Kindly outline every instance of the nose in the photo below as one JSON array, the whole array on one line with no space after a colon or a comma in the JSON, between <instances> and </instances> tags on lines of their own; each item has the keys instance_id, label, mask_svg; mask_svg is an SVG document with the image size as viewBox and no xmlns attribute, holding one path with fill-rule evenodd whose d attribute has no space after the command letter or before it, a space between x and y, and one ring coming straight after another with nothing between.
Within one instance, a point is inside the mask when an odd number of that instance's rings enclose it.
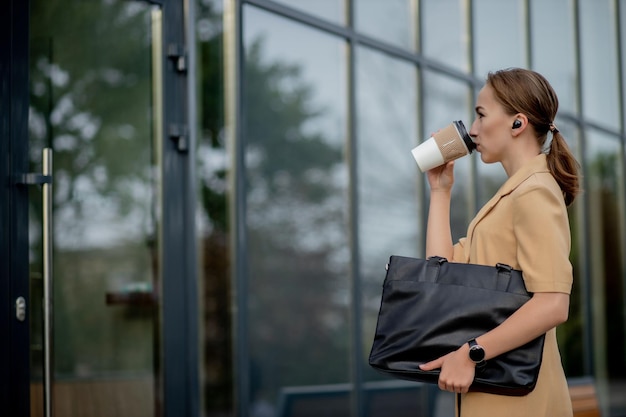
<instances>
[{"instance_id":1,"label":"nose","mask_svg":"<svg viewBox=\"0 0 626 417\"><path fill-rule=\"evenodd\" d=\"M470 129L469 134L472 138L475 138L477 135L477 123L478 119L476 118L475 118L472 124Z\"/></svg>"}]
</instances>

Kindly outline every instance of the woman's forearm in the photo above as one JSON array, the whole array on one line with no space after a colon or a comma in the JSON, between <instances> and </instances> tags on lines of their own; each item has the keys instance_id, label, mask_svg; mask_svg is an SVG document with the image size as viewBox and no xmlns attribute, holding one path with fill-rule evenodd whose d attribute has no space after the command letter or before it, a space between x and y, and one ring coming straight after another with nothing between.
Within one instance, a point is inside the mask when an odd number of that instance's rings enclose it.
<instances>
[{"instance_id":1,"label":"woman's forearm","mask_svg":"<svg viewBox=\"0 0 626 417\"><path fill-rule=\"evenodd\" d=\"M525 344L567 320L569 309L569 295L562 293L535 293L531 299L505 321L494 329L477 338L477 343L481 345L485 350L487 360L509 351Z\"/></svg>"},{"instance_id":2,"label":"woman's forearm","mask_svg":"<svg viewBox=\"0 0 626 417\"><path fill-rule=\"evenodd\" d=\"M426 257L435 256L440 256L451 260L453 252L450 223L450 210L451 194L450 190L441 190L435 191L433 190L430 195L430 202L426 234Z\"/></svg>"}]
</instances>

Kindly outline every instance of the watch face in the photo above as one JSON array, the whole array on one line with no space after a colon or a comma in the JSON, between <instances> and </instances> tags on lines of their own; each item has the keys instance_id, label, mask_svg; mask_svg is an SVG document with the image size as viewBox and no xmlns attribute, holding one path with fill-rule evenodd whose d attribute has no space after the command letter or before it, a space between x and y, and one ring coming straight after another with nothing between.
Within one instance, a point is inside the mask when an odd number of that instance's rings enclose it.
<instances>
[{"instance_id":1,"label":"watch face","mask_svg":"<svg viewBox=\"0 0 626 417\"><path fill-rule=\"evenodd\" d=\"M485 354L484 350L481 346L477 345L475 345L470 347L469 353L470 359L471 359L475 362L480 362L484 360Z\"/></svg>"}]
</instances>

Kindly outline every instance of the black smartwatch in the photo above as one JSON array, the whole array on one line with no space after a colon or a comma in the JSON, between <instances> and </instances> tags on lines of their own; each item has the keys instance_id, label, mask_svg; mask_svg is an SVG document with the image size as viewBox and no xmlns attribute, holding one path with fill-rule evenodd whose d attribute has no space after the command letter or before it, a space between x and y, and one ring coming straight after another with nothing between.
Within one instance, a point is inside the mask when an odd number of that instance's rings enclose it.
<instances>
[{"instance_id":1,"label":"black smartwatch","mask_svg":"<svg viewBox=\"0 0 626 417\"><path fill-rule=\"evenodd\" d=\"M478 366L485 364L485 352L483 347L477 343L475 339L471 339L468 343L469 347L469 356L472 361Z\"/></svg>"}]
</instances>

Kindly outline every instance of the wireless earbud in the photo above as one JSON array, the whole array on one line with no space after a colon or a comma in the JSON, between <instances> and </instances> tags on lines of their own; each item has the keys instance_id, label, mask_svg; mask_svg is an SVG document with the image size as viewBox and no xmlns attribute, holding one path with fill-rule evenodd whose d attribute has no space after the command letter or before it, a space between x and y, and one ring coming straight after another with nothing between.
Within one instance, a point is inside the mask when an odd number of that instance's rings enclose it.
<instances>
[{"instance_id":1,"label":"wireless earbud","mask_svg":"<svg viewBox=\"0 0 626 417\"><path fill-rule=\"evenodd\" d=\"M515 120L512 126L513 129L517 129L521 127L522 127L522 122L519 120Z\"/></svg>"}]
</instances>

